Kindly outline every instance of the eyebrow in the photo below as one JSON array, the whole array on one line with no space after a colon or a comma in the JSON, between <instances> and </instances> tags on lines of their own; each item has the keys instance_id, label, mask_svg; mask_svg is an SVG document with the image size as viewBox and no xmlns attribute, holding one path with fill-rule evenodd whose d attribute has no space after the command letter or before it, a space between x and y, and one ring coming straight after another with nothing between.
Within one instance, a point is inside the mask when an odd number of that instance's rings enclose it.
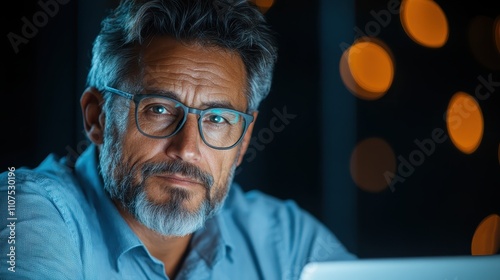
<instances>
[{"instance_id":1,"label":"eyebrow","mask_svg":"<svg viewBox=\"0 0 500 280\"><path fill-rule=\"evenodd\" d=\"M227 109L238 110L228 101L209 101L211 102L206 102L202 104L203 108L201 109L214 108L223 108ZM172 91L159 90L155 89L153 90L147 91L146 95L149 94L159 95L171 98L181 103L179 96L180 95Z\"/></svg>"}]
</instances>

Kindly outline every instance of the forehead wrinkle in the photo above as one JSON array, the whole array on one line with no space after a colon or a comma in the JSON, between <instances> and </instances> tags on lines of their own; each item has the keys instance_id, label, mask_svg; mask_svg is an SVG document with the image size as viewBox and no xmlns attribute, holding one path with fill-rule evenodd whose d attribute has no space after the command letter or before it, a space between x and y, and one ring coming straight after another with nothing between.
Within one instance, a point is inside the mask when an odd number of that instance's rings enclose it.
<instances>
[{"instance_id":1,"label":"forehead wrinkle","mask_svg":"<svg viewBox=\"0 0 500 280\"><path fill-rule=\"evenodd\" d=\"M232 102L227 100L217 95L225 95L230 101L236 96L236 101L243 97L243 103L246 105L246 101L244 93L240 87L233 88L228 85L235 85L231 81L219 75L208 70L196 71L197 75L192 75L193 71L183 72L185 71L169 71L169 67L171 69L175 67L184 67L184 64L161 64L159 67L166 70L151 72L150 74L146 73L144 81L146 87L152 88L153 87L158 88L158 90L164 89L175 93L179 100L186 92L200 93L199 99L203 104L212 102L203 102L209 96L216 99L217 103L229 103L231 108L239 108L239 110L245 110L246 106L245 107L238 106ZM156 67L152 67L152 69L156 69Z\"/></svg>"},{"instance_id":2,"label":"forehead wrinkle","mask_svg":"<svg viewBox=\"0 0 500 280\"><path fill-rule=\"evenodd\" d=\"M190 73L180 72L162 73L158 73L159 78L162 78L168 80L170 79L175 80L180 80L190 82L194 85L198 85L218 87L223 87L228 88L223 84L230 84L230 80L226 79L207 70L203 70L204 75L198 71L197 75L193 75ZM173 75L174 77L170 77Z\"/></svg>"},{"instance_id":3,"label":"forehead wrinkle","mask_svg":"<svg viewBox=\"0 0 500 280\"><path fill-rule=\"evenodd\" d=\"M149 74L157 74L161 75L163 74L184 75L182 76L188 75L195 79L208 80L212 83L215 79L223 83L231 83L231 78L235 78L237 74L229 72L225 67L217 63L211 62L198 62L189 58L183 57L176 57L176 61L170 61L170 58L164 59L158 58L150 62L161 61L161 63L155 64L151 67L153 71ZM188 63L182 63L182 61L188 61Z\"/></svg>"},{"instance_id":4,"label":"forehead wrinkle","mask_svg":"<svg viewBox=\"0 0 500 280\"><path fill-rule=\"evenodd\" d=\"M217 107L243 111L246 109L235 104L233 104L231 97L227 93L222 91L218 88L214 90L208 90L206 86L193 85L189 85L189 90L187 91L192 91L196 93L201 93L198 98L200 103L200 107L195 107L193 108L204 110L202 109ZM168 87L161 87L159 88L152 85L145 87L145 94L156 94L166 96L183 103L187 102L181 97L185 96L186 86L173 85L172 89ZM191 107L193 104L184 104ZM176 89L180 86L180 90Z\"/></svg>"},{"instance_id":5,"label":"forehead wrinkle","mask_svg":"<svg viewBox=\"0 0 500 280\"><path fill-rule=\"evenodd\" d=\"M179 88L190 89L196 92L203 92L224 93L231 92L238 93L239 90L231 88L225 85L218 83L212 79L207 78L203 77L193 77L192 75L181 73L177 73L175 77L173 77L167 74L163 74L159 75L154 78L155 81L161 80L160 84L154 85L146 85L149 86L161 86L161 84L169 84L176 88L181 87ZM147 80L144 82L148 82Z\"/></svg>"}]
</instances>

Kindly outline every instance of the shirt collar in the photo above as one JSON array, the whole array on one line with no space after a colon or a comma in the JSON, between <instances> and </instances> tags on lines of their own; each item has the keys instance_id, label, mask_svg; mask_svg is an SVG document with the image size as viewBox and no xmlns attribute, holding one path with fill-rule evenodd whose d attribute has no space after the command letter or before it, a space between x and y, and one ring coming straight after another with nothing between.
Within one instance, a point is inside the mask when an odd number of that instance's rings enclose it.
<instances>
[{"instance_id":1,"label":"shirt collar","mask_svg":"<svg viewBox=\"0 0 500 280\"><path fill-rule=\"evenodd\" d=\"M207 264L211 268L222 259L226 257L231 258L231 253L234 247L233 242L225 221L226 211L225 207L223 207L220 212L206 222L203 228L194 233L191 242L191 248L197 252L200 257L204 259ZM228 201L232 201L234 195L236 184L231 187L224 204L226 205Z\"/></svg>"},{"instance_id":2,"label":"shirt collar","mask_svg":"<svg viewBox=\"0 0 500 280\"><path fill-rule=\"evenodd\" d=\"M114 264L116 269L119 269L118 263L121 256L131 249L144 245L128 225L118 211L116 207L105 191L101 175L98 170L97 147L92 143L82 154L78 159L75 166L77 176L83 187L83 190L91 206L96 210L101 230L102 237L109 251L110 261Z\"/></svg>"}]
</instances>

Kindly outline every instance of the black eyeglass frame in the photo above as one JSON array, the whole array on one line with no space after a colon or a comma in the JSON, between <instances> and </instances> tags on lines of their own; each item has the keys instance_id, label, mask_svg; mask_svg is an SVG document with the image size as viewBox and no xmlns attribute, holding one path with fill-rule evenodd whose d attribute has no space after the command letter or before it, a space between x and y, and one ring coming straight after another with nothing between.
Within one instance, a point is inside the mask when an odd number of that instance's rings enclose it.
<instances>
[{"instance_id":1,"label":"black eyeglass frame","mask_svg":"<svg viewBox=\"0 0 500 280\"><path fill-rule=\"evenodd\" d=\"M226 108L210 108L203 110L198 109L187 106L179 101L163 95L149 94L133 94L119 90L105 85L104 90L128 99L134 101L135 105L135 120L137 129L144 135L151 138L162 139L171 137L177 134L183 127L187 119L187 115L190 113L198 115L198 131L204 143L211 148L219 150L226 150L231 149L238 145L242 140L247 131L249 126L254 120L254 116L252 115L235 110ZM158 97L167 99L179 104L184 110L184 115L182 121L170 135L164 136L156 136L145 133L141 128L138 121L138 105L143 98ZM240 114L242 115L245 121L244 128L241 136L233 145L226 147L217 147L208 143L205 138L202 131L202 116L206 113L215 109L224 110Z\"/></svg>"}]
</instances>

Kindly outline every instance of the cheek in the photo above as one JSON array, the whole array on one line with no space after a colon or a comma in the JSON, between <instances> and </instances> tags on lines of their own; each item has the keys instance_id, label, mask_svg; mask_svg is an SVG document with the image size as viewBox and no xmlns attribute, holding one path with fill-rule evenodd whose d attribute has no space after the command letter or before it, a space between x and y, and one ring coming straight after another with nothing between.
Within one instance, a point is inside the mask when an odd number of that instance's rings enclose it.
<instances>
[{"instance_id":1,"label":"cheek","mask_svg":"<svg viewBox=\"0 0 500 280\"><path fill-rule=\"evenodd\" d=\"M232 167L235 163L236 157L236 148L234 152L233 150L227 151L216 151L208 161L208 165L210 168L210 172L214 178L214 182L215 186L220 186L225 183L230 173Z\"/></svg>"},{"instance_id":2,"label":"cheek","mask_svg":"<svg viewBox=\"0 0 500 280\"><path fill-rule=\"evenodd\" d=\"M162 148L159 142L152 139L146 137L139 133L129 133L124 137L123 148L123 159L127 162L132 165L143 164L146 162L154 162L153 158L161 152Z\"/></svg>"},{"instance_id":3,"label":"cheek","mask_svg":"<svg viewBox=\"0 0 500 280\"><path fill-rule=\"evenodd\" d=\"M129 114L125 129L122 135L122 147L123 161L128 163L129 166L135 166L139 164L142 164L147 161L154 157L161 149L160 141L144 136L137 128L135 123L135 119L133 113Z\"/></svg>"}]
</instances>

